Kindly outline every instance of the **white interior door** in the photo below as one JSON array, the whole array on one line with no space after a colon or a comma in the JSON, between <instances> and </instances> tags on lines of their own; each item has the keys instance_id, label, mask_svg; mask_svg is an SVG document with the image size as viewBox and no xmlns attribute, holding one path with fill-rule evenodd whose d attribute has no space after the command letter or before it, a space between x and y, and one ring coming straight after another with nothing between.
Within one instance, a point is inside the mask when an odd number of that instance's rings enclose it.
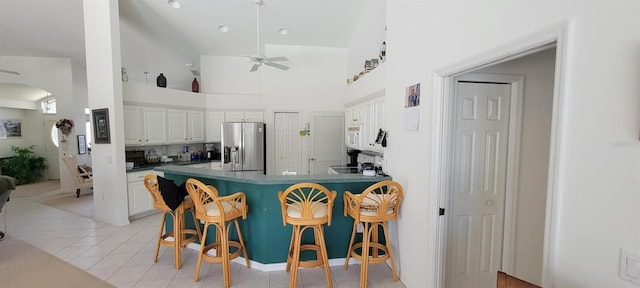
<instances>
[{"instance_id":1,"label":"white interior door","mask_svg":"<svg viewBox=\"0 0 640 288\"><path fill-rule=\"evenodd\" d=\"M345 137L344 130L344 113L319 112L315 112L313 116L313 122L311 125L311 138L312 145L310 153L309 166L309 174L327 174L330 165L341 165L345 163L346 157Z\"/></svg>"},{"instance_id":2,"label":"white interior door","mask_svg":"<svg viewBox=\"0 0 640 288\"><path fill-rule=\"evenodd\" d=\"M44 122L44 133L45 153L45 157L47 162L47 166L46 175L47 179L60 179L60 164L59 149L54 142L53 139L59 139L57 134L58 130L55 126L56 119L54 119L55 115L53 116L45 116L43 120Z\"/></svg>"},{"instance_id":3,"label":"white interior door","mask_svg":"<svg viewBox=\"0 0 640 288\"><path fill-rule=\"evenodd\" d=\"M447 274L447 288L496 288L496 274L502 263L502 251L507 155L511 84L457 82L457 87L455 119L453 192L451 201L452 215L449 222L448 261Z\"/></svg>"},{"instance_id":4,"label":"white interior door","mask_svg":"<svg viewBox=\"0 0 640 288\"><path fill-rule=\"evenodd\" d=\"M278 175L285 171L300 173L300 150L301 142L299 134L300 128L300 120L299 113L295 112L276 112L274 113L275 149L275 173Z\"/></svg>"}]
</instances>

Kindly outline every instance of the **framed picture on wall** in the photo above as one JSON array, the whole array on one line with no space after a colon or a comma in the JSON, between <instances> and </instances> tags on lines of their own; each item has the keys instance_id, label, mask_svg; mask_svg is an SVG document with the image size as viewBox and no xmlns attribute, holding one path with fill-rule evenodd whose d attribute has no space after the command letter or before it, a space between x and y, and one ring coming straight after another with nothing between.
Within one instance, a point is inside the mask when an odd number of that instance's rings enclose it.
<instances>
[{"instance_id":1,"label":"framed picture on wall","mask_svg":"<svg viewBox=\"0 0 640 288\"><path fill-rule=\"evenodd\" d=\"M77 135L78 149L78 154L86 154L87 151L86 146L86 140L85 135Z\"/></svg>"},{"instance_id":2,"label":"framed picture on wall","mask_svg":"<svg viewBox=\"0 0 640 288\"><path fill-rule=\"evenodd\" d=\"M21 122L23 122L19 119L0 119L0 139L21 137L22 136L21 127Z\"/></svg>"},{"instance_id":3,"label":"framed picture on wall","mask_svg":"<svg viewBox=\"0 0 640 288\"><path fill-rule=\"evenodd\" d=\"M94 135L94 143L99 144L106 144L110 143L110 134L109 121L108 108L104 108L100 109L96 109L92 110L92 115Z\"/></svg>"}]
</instances>

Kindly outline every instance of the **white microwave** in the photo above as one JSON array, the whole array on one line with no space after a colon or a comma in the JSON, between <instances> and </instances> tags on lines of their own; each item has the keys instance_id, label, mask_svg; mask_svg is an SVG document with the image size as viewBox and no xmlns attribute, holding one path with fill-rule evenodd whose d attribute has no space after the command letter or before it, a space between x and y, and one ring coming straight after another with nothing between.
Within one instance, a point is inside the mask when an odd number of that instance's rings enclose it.
<instances>
[{"instance_id":1,"label":"white microwave","mask_svg":"<svg viewBox=\"0 0 640 288\"><path fill-rule=\"evenodd\" d=\"M362 126L360 125L353 125L347 127L346 139L346 143L347 147L358 149L362 146Z\"/></svg>"}]
</instances>

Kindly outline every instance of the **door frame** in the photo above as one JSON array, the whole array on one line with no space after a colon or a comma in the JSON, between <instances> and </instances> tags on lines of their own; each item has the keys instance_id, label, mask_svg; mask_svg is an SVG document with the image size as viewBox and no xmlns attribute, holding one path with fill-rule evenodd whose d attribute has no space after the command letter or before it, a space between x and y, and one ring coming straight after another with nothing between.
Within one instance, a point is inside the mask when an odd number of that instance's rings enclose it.
<instances>
[{"instance_id":1,"label":"door frame","mask_svg":"<svg viewBox=\"0 0 640 288\"><path fill-rule=\"evenodd\" d=\"M454 149L449 149L455 145L455 102L458 95L456 81L487 82L501 84L510 84L510 100L508 124L507 154L506 158L505 190L503 209L503 232L501 270L509 274L513 273L514 242L516 229L516 218L518 191L518 183L520 156L520 147L522 131L522 119L524 104L524 75L499 74L495 73L478 73L470 72L451 78L451 94L447 101L451 101L448 112L451 130L445 131L452 144L448 147L449 153L446 159L448 167L453 167ZM450 249L447 246L451 219L445 217L444 249ZM449 193L444 193L445 202L445 211L453 211L453 203ZM449 173L443 173L446 178L446 187L452 187L453 183ZM452 192L448 189L446 191Z\"/></svg>"},{"instance_id":2,"label":"door frame","mask_svg":"<svg viewBox=\"0 0 640 288\"><path fill-rule=\"evenodd\" d=\"M559 213L558 197L560 182L560 161L563 126L564 119L565 93L564 81L566 70L568 27L568 22L564 22L548 28L475 56L469 59L438 70L433 76L433 128L432 149L431 185L429 199L429 208L436 213L447 204L447 196L450 186L448 182L448 173L451 164L448 160L452 152L451 146L452 140L449 134L452 129L451 112L451 96L454 89L454 77L486 67L515 59L547 49L551 45L556 45L556 51L552 116L545 219L542 277L542 287L553 287L553 274L558 246L559 227L556 220ZM428 231L430 236L429 254L434 255L427 268L429 275L434 275L431 287L444 287L446 263L446 240L447 226L446 217L435 217L429 223Z\"/></svg>"}]
</instances>

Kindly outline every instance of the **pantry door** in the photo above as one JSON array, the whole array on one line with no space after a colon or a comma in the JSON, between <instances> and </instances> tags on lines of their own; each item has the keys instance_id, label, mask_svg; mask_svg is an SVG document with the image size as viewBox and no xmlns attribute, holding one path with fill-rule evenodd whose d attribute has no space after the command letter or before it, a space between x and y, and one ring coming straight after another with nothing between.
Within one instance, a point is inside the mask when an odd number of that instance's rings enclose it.
<instances>
[{"instance_id":1,"label":"pantry door","mask_svg":"<svg viewBox=\"0 0 640 288\"><path fill-rule=\"evenodd\" d=\"M314 112L313 116L313 120L310 124L310 132L311 148L309 162L309 174L328 174L329 165L344 165L346 160L345 133L344 113L336 112Z\"/></svg>"},{"instance_id":2,"label":"pantry door","mask_svg":"<svg viewBox=\"0 0 640 288\"><path fill-rule=\"evenodd\" d=\"M286 171L291 172L301 173L300 168L300 158L301 136L299 135L300 127L299 113L295 112L276 112L274 115L275 147L275 174L279 175Z\"/></svg>"}]
</instances>

